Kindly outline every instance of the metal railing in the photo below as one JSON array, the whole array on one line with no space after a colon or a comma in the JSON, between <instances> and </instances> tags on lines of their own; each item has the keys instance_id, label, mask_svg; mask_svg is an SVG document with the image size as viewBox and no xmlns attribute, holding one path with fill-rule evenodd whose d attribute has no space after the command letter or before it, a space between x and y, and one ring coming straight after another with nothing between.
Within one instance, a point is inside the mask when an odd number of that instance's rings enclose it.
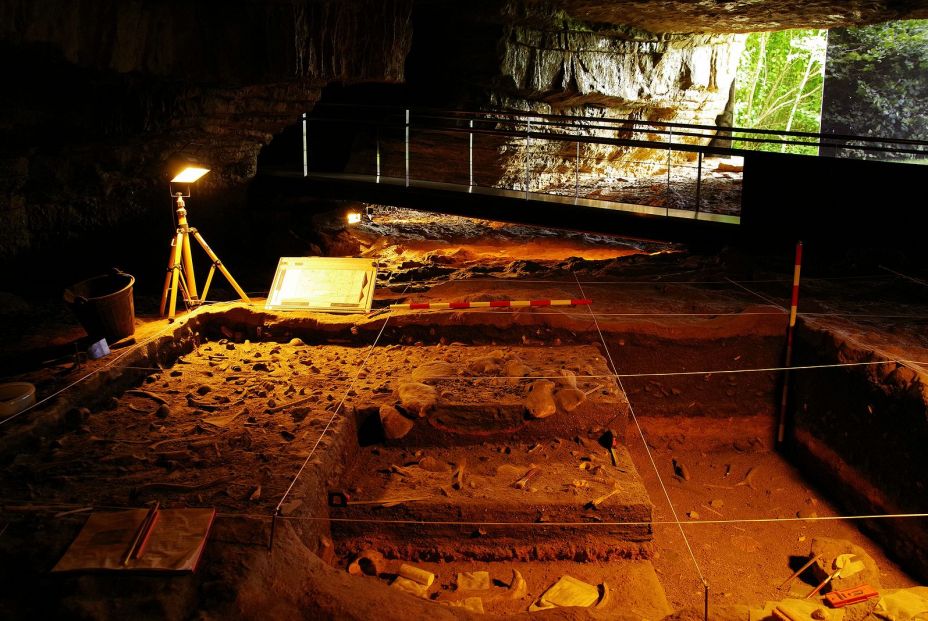
<instances>
[{"instance_id":1,"label":"metal railing","mask_svg":"<svg viewBox=\"0 0 928 621\"><path fill-rule=\"evenodd\" d=\"M401 182L407 187L421 182L451 184L471 192L480 188L520 194L526 199L538 195L649 207L666 215L699 218L701 213L740 214L742 171L739 161L757 150L730 146L735 142L748 146L777 145L784 148L796 145L833 155L864 153L893 157L928 158L928 142L917 140L713 126L622 118L597 118L517 112L484 112L319 104L306 118L311 128L304 133L304 152L321 151L309 163L324 161L332 145L321 140L315 145L313 131L326 125L338 141L353 140L345 172L372 176L376 182ZM709 158L717 158L714 168L705 168ZM304 175L315 169L304 165Z\"/></svg>"}]
</instances>

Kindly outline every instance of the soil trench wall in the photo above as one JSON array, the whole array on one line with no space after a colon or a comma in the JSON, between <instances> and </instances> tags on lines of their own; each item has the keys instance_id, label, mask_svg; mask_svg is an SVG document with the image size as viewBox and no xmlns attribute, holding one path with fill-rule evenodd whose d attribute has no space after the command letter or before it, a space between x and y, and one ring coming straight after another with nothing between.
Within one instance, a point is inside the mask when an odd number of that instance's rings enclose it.
<instances>
[{"instance_id":1,"label":"soil trench wall","mask_svg":"<svg viewBox=\"0 0 928 621\"><path fill-rule=\"evenodd\" d=\"M807 477L816 482L850 514L893 514L926 512L925 482L928 478L928 464L923 455L928 442L928 377L898 363L889 363L817 370L793 374L792 387L790 452ZM921 580L928 580L928 519L920 518L870 520L861 523L900 563ZM878 353L843 339L832 331L804 321L797 333L795 365L876 362L886 359Z\"/></svg>"}]
</instances>

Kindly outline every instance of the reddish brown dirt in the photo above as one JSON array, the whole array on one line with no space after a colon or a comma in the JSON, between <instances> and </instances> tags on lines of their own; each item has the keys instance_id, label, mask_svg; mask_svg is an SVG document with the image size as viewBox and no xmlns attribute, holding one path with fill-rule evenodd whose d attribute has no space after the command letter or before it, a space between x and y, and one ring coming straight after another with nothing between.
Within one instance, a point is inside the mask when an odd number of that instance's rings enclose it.
<instances>
[{"instance_id":1,"label":"reddish brown dirt","mask_svg":"<svg viewBox=\"0 0 928 621\"><path fill-rule=\"evenodd\" d=\"M526 263L520 254L538 242L515 243L499 260L480 255L495 242L479 242L456 263L413 239L408 260L452 268L453 277L489 273L511 279L504 282L451 281L431 288L433 274L413 286L423 300L574 297L581 292L595 301L596 323L585 309L440 313L385 313L366 319L287 316L305 331L323 335L335 323L351 341L302 347L263 342L209 343L139 386L167 399L172 412L161 420L150 398L115 394L119 404L107 404L107 394L93 395L90 417L58 430L29 436L29 451L4 457L2 550L13 558L3 576L21 598L0 608L24 615L26 597L47 595L46 612L74 611L82 601L100 618L107 613L97 595L118 584L131 586L127 606L155 600L160 608L150 617L189 618L195 610L258 610L262 590L277 583L299 591L298 566L325 583L311 592L331 598L335 584L357 600L357 610L373 611L383 592L360 585L375 581L323 571L290 537L288 523L280 540L295 545L268 556L260 547L268 536L266 517L307 454L340 398L370 395L393 375L390 360L369 368L352 396L348 388L386 316L391 317L383 345L408 344L410 365L430 359L436 345L466 336L469 343L550 347L598 344L598 325L620 373L692 372L696 375L624 378L623 385L640 420L655 463L695 555L694 565L636 427L630 427L628 447L655 509L653 566L672 608L701 607L703 590L696 564L709 583L711 604L757 603L782 596L775 588L789 574L791 557L808 554L811 538L820 534L849 539L864 547L878 562L884 587L908 586L914 582L850 521L791 521L798 515L839 516L828 489L818 489L770 448L779 377L771 372L727 375L721 371L780 365L784 312L725 279L761 280L770 275L680 254L637 255L609 261L592 251L588 261L568 259L583 254L573 242L537 253L545 265ZM261 519L221 517L207 551L205 573L185 581L77 579L52 583L46 573L79 528L83 514L57 515L94 504L138 502L155 497L152 483L163 484L156 496L170 503L208 504L229 511L256 513ZM869 317L809 316L821 328L871 351L925 361L926 343L917 318L928 315L928 302L895 277L880 275L866 285L883 298L872 303L861 298L860 286L810 279L800 306L814 312L865 314ZM530 582L530 595L519 602L487 606L498 613L525 610L531 598L565 572L591 582L623 583L624 569L609 563L456 561L426 566L439 573L438 597L456 597L450 585L457 570L489 569L494 579L504 579L509 568L518 567ZM32 373L43 397L112 362L105 359L72 369L70 361ZM658 617L662 594L633 578L625 590L631 609ZM776 283L745 283L782 305L788 288L788 267L773 273ZM316 397L305 414L266 411L299 395ZM379 289L378 306L404 297L405 280ZM164 328L164 322L150 321L135 336L140 344ZM238 415L223 429L204 420L219 412ZM790 518L782 522L699 523L706 520ZM350 605L331 604L328 616L348 618ZM284 614L301 608L284 597L274 610ZM686 467L688 479L674 478L672 459ZM303 511L319 509L319 498L304 499ZM226 307L233 324L242 322L240 310ZM164 488L164 482L203 489ZM304 534L302 541L315 550L313 537ZM257 315L260 324L279 320ZM557 282L530 283L528 277Z\"/></svg>"}]
</instances>

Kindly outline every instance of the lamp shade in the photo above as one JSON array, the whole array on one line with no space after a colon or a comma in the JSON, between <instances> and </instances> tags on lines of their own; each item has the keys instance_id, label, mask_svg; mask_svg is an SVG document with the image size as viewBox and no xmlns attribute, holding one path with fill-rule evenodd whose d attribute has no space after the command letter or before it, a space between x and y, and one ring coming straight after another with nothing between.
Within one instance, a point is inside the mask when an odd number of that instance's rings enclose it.
<instances>
[{"instance_id":1,"label":"lamp shade","mask_svg":"<svg viewBox=\"0 0 928 621\"><path fill-rule=\"evenodd\" d=\"M189 166L185 168L170 181L173 183L193 183L210 171L210 169L198 167Z\"/></svg>"}]
</instances>

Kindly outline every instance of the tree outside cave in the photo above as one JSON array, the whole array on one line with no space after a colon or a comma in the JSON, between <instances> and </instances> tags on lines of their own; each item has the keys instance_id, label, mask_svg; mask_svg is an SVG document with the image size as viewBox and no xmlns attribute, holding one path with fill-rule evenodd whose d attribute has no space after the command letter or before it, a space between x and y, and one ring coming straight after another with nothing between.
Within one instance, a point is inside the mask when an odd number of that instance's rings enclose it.
<instances>
[{"instance_id":1,"label":"tree outside cave","mask_svg":"<svg viewBox=\"0 0 928 621\"><path fill-rule=\"evenodd\" d=\"M735 88L734 125L741 128L905 139L928 140L928 56L928 19L891 22L856 28L826 30L790 30L754 33L748 36L737 74ZM748 132L740 133L734 144L736 148L816 155L819 151L814 144L803 145L801 138L791 138L792 144L764 142L764 138L780 137ZM853 141L849 148L823 150L822 154L846 157L928 162L912 154L854 148ZM899 145L867 143L876 146L891 147Z\"/></svg>"},{"instance_id":2,"label":"tree outside cave","mask_svg":"<svg viewBox=\"0 0 928 621\"><path fill-rule=\"evenodd\" d=\"M858 28L835 29L830 31L824 93L822 133L923 140L928 139L928 19L891 22ZM894 160L917 158L910 154L866 151L851 148L838 150L837 156ZM924 158L919 163L928 163Z\"/></svg>"},{"instance_id":3,"label":"tree outside cave","mask_svg":"<svg viewBox=\"0 0 928 621\"><path fill-rule=\"evenodd\" d=\"M734 126L748 129L760 129L819 133L821 125L821 112L823 81L827 44L827 30L794 29L781 31L753 33L748 36L736 77ZM781 144L757 141L780 137L743 132L734 144L735 148L807 154L817 154L817 147L799 144Z\"/></svg>"}]
</instances>

